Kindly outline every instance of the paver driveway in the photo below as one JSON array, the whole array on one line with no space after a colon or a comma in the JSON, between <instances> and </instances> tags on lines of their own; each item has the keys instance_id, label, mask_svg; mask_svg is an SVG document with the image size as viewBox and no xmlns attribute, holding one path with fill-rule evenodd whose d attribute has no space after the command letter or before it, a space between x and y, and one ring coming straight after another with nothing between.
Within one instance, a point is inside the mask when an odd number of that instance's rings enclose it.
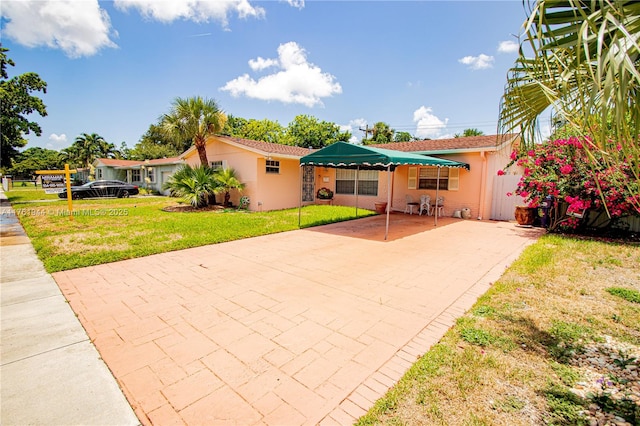
<instances>
[{"instance_id":1,"label":"paver driveway","mask_svg":"<svg viewBox=\"0 0 640 426\"><path fill-rule=\"evenodd\" d=\"M245 425L350 424L361 415L398 380L410 365L445 333L453 323L499 277L509 263L540 234L540 230L519 228L512 223L441 219L437 229L429 219L394 214L389 241L381 241L384 233L382 216L140 258L52 274L144 424L230 424Z\"/></svg>"}]
</instances>

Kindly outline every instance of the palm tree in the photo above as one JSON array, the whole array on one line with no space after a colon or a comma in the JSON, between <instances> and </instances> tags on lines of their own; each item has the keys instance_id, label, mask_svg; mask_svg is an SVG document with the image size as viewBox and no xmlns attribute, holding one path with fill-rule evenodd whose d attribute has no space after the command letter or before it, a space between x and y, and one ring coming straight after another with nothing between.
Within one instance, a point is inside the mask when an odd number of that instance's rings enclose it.
<instances>
[{"instance_id":1,"label":"palm tree","mask_svg":"<svg viewBox=\"0 0 640 426\"><path fill-rule=\"evenodd\" d=\"M104 139L103 137L95 133L89 134L83 133L75 139L72 152L76 155L75 160L83 167L90 167L94 160L100 156L102 151L102 146L109 145Z\"/></svg>"},{"instance_id":2,"label":"palm tree","mask_svg":"<svg viewBox=\"0 0 640 426\"><path fill-rule=\"evenodd\" d=\"M171 195L180 197L194 207L201 208L206 206L215 202L215 192L217 188L217 183L214 170L207 165L201 165L194 167L189 165L185 165L175 172L164 185L163 189L170 191Z\"/></svg>"},{"instance_id":3,"label":"palm tree","mask_svg":"<svg viewBox=\"0 0 640 426\"><path fill-rule=\"evenodd\" d=\"M640 2L629 0L608 1L604 0L540 0L532 4L525 25L524 39L520 47L520 55L515 65L509 72L500 110L499 125L501 133L521 132L524 145L531 146L536 140L539 118L546 111L552 110L556 121L565 123L575 132L592 137L594 145L588 149L601 151L604 155L600 156L610 165L628 161L638 185L640 181L640 108L637 101L640 94Z\"/></svg>"},{"instance_id":4,"label":"palm tree","mask_svg":"<svg viewBox=\"0 0 640 426\"><path fill-rule=\"evenodd\" d=\"M224 206L230 206L230 192L232 189L243 190L245 186L238 178L237 174L233 168L226 168L224 169L218 169L214 172L217 183L217 187L215 190L216 193L224 193Z\"/></svg>"},{"instance_id":5,"label":"palm tree","mask_svg":"<svg viewBox=\"0 0 640 426\"><path fill-rule=\"evenodd\" d=\"M612 134L617 142L626 144L628 148L638 147L637 123L640 117L640 110L637 103L640 87L640 49L638 40L640 32L640 2L626 1L540 0L534 4L525 25L524 40L521 44L519 59L509 73L500 111L500 127L506 133L522 129L524 142L534 143L539 116L551 107L565 121L587 133L593 133L594 118L601 123L611 122L609 130L604 124L598 127L599 134L594 135L602 148L606 148L604 143ZM524 56L527 49L533 53L531 57Z\"/></svg>"},{"instance_id":6,"label":"palm tree","mask_svg":"<svg viewBox=\"0 0 640 426\"><path fill-rule=\"evenodd\" d=\"M204 99L198 96L190 98L177 98L173 101L171 109L169 113L162 116L160 120L163 128L165 131L181 140L187 139L192 141L196 148L202 165L208 165L208 161L206 151L206 139L210 136L221 132L224 127L226 120L226 115L219 108L216 102L211 99Z\"/></svg>"},{"instance_id":7,"label":"palm tree","mask_svg":"<svg viewBox=\"0 0 640 426\"><path fill-rule=\"evenodd\" d=\"M116 158L120 155L120 151L115 147L115 144L106 142L103 138L98 145L98 152L99 158Z\"/></svg>"},{"instance_id":8,"label":"palm tree","mask_svg":"<svg viewBox=\"0 0 640 426\"><path fill-rule=\"evenodd\" d=\"M464 130L462 134L454 134L454 138L466 137L479 136L483 136L484 132L478 129L474 128L469 128Z\"/></svg>"}]
</instances>

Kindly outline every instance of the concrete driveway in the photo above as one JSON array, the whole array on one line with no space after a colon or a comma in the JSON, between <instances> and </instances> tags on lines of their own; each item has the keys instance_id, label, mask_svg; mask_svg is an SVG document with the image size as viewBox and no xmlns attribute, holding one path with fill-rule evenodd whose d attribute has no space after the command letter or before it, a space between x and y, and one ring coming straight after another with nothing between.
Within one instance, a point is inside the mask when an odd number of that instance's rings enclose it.
<instances>
[{"instance_id":1,"label":"concrete driveway","mask_svg":"<svg viewBox=\"0 0 640 426\"><path fill-rule=\"evenodd\" d=\"M56 280L143 424L225 424L248 425L349 424L366 412L447 329L485 292L522 250L542 233L539 229L518 228L514 223L474 221L442 218L434 228L432 218L393 214L389 240L384 242L384 216L173 252L52 274Z\"/></svg>"}]
</instances>

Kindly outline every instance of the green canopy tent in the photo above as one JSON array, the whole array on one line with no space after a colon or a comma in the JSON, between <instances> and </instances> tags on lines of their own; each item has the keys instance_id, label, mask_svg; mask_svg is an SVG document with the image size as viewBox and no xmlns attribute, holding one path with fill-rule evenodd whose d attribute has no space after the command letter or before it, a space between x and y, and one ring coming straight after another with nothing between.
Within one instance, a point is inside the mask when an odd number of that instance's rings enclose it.
<instances>
[{"instance_id":1,"label":"green canopy tent","mask_svg":"<svg viewBox=\"0 0 640 426\"><path fill-rule=\"evenodd\" d=\"M305 156L300 159L300 166L317 166L335 168L356 169L355 195L356 199L356 213L358 206L358 170L386 170L388 179L387 186L388 199L387 203L385 241L388 237L389 219L389 214L391 203L391 195L390 186L391 174L397 166L405 165L428 166L438 167L438 174L436 194L436 200L438 196L440 169L441 167L470 169L469 164L424 155L379 148L363 145L356 145L344 142L337 142ZM299 225L300 223L300 211L302 203L301 197L299 209ZM437 214L435 214L435 223L437 226Z\"/></svg>"}]
</instances>

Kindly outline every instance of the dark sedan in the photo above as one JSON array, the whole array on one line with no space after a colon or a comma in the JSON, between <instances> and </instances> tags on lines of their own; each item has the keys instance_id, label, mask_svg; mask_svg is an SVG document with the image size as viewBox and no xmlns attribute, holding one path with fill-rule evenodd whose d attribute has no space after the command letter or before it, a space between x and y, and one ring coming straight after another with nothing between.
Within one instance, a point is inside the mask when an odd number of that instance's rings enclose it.
<instances>
[{"instance_id":1,"label":"dark sedan","mask_svg":"<svg viewBox=\"0 0 640 426\"><path fill-rule=\"evenodd\" d=\"M139 190L137 186L122 181L112 180L99 180L86 183L80 186L72 186L71 189L72 199L90 198L97 197L116 197L120 198L138 194ZM67 198L67 191L65 190L57 195L61 198Z\"/></svg>"}]
</instances>

